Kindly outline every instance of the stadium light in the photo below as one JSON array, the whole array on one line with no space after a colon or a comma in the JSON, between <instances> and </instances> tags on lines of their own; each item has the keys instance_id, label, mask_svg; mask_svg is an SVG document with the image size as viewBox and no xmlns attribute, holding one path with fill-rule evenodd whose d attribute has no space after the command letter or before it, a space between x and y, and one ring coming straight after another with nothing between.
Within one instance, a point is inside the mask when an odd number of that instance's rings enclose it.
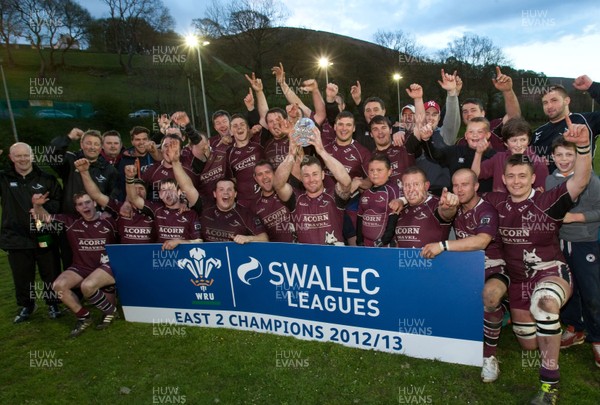
<instances>
[{"instance_id":1,"label":"stadium light","mask_svg":"<svg viewBox=\"0 0 600 405\"><path fill-rule=\"evenodd\" d=\"M398 106L399 120L398 122L402 122L401 111L400 91L399 81L403 78L398 72L393 75L393 79L396 83L397 89L397 102Z\"/></svg>"},{"instance_id":2,"label":"stadium light","mask_svg":"<svg viewBox=\"0 0 600 405\"><path fill-rule=\"evenodd\" d=\"M197 36L191 34L186 36L185 40L187 45L191 48L196 48L197 52L198 61L200 74L201 84L202 97L204 109L205 121L206 129L208 137L210 138L210 124L208 116L207 104L204 81L203 76L203 72L201 56L201 48L206 46L211 43L207 41L200 41Z\"/></svg>"},{"instance_id":3,"label":"stadium light","mask_svg":"<svg viewBox=\"0 0 600 405\"><path fill-rule=\"evenodd\" d=\"M328 77L328 67L334 64L332 63L331 63L327 57L322 57L318 59L318 64L320 68L324 69L325 73L326 85L326 87L329 82Z\"/></svg>"}]
</instances>

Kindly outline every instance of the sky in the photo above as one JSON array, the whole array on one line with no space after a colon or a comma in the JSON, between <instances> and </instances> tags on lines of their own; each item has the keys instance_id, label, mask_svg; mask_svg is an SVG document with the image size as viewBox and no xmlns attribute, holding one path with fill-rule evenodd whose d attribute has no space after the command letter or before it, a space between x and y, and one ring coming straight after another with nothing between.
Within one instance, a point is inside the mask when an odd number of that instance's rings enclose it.
<instances>
[{"instance_id":1,"label":"sky","mask_svg":"<svg viewBox=\"0 0 600 405\"><path fill-rule=\"evenodd\" d=\"M575 3L555 0L482 0L476 1L420 0L411 2L395 0L280 0L288 9L289 17L282 25L330 32L372 42L376 30L391 31L401 30L414 35L419 45L424 46L428 54L432 55L466 33L472 33L490 38L494 44L501 48L513 68L536 71L550 76L573 77L586 74L596 81L600 81L600 2L596 0L580 0ZM163 0L177 23L175 31L183 35L192 31L191 19L204 17L205 10L212 0ZM77 0L96 17L107 17L107 7L102 0Z\"/></svg>"}]
</instances>

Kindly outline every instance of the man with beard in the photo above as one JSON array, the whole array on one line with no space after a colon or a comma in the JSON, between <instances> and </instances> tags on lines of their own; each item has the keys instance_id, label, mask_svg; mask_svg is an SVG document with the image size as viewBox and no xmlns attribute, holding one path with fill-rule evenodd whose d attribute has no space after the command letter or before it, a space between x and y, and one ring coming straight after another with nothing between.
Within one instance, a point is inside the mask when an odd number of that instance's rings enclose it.
<instances>
[{"instance_id":1,"label":"man with beard","mask_svg":"<svg viewBox=\"0 0 600 405\"><path fill-rule=\"evenodd\" d=\"M271 163L266 160L261 160L256 165L254 169L254 178L260 189L260 195L251 207L251 211L259 217L266 229L270 241L291 243L295 241L296 237L289 210L281 201L276 193L273 185L274 175L274 169Z\"/></svg>"},{"instance_id":2,"label":"man with beard","mask_svg":"<svg viewBox=\"0 0 600 405\"><path fill-rule=\"evenodd\" d=\"M350 195L351 179L343 165L329 154L324 148L321 141L319 130L315 127L312 135L309 139L309 144L314 146L317 153L334 176L336 180L335 186L328 188L324 187L324 180L325 174L320 160L313 156L304 156L301 149L291 133L290 140L290 149L287 157L280 165L275 174L274 187L280 199L288 208L292 215L292 219L299 243L322 244L344 244L341 240L344 215L344 208ZM295 191L287 181L297 158L301 163L301 178L305 192Z\"/></svg>"},{"instance_id":3,"label":"man with beard","mask_svg":"<svg viewBox=\"0 0 600 405\"><path fill-rule=\"evenodd\" d=\"M550 163L549 172L551 173L557 168L550 159L552 142L566 131L568 126L566 118L569 117L572 123L586 125L590 136L590 141L593 155L595 151L595 138L600 132L600 111L579 113L571 113L569 108L571 100L565 88L559 85L554 85L547 88L542 98L542 104L544 112L549 121L536 129L533 133L533 139L531 144L534 148L535 153L546 158ZM600 83L594 82L586 75L582 75L575 79L573 83L573 87L581 91L587 91L596 102L600 103Z\"/></svg>"}]
</instances>

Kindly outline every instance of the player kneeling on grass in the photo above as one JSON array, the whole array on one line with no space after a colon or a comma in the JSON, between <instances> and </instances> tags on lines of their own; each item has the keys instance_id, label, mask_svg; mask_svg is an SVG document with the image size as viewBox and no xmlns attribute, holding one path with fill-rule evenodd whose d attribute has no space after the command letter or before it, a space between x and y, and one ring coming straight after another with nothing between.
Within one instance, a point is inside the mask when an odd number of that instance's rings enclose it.
<instances>
[{"instance_id":1,"label":"player kneeling on grass","mask_svg":"<svg viewBox=\"0 0 600 405\"><path fill-rule=\"evenodd\" d=\"M87 329L93 322L90 312L82 306L75 293L70 290L79 287L87 300L103 312L102 320L95 328L99 330L107 328L117 316L117 308L106 297L101 288L114 285L115 281L105 249L106 244L116 243L117 239L116 225L111 218L104 219L96 209L96 204L87 193L76 193L73 197L73 202L79 215L75 216L64 214L57 214L52 216L42 207L48 198L48 194L36 194L32 196L33 213L39 218L45 218L47 222L53 221L64 224L66 235L73 250L73 260L71 266L61 273L52 286L61 300L77 317L77 324L71 332L69 337L77 337Z\"/></svg>"},{"instance_id":2,"label":"player kneeling on grass","mask_svg":"<svg viewBox=\"0 0 600 405\"><path fill-rule=\"evenodd\" d=\"M466 251L485 250L485 283L483 291L484 319L484 355L481 377L483 382L493 382L498 378L499 369L496 351L501 329L504 309L500 302L508 289L509 279L505 271L505 262L502 257L502 242L498 230L498 214L495 208L488 202L479 197L477 193L479 186L476 173L469 169L462 169L456 171L452 178L453 192L458 198L460 205L454 220L454 228L458 240L447 240L427 244L422 250L422 257L433 258L445 250L452 251Z\"/></svg>"},{"instance_id":3,"label":"player kneeling on grass","mask_svg":"<svg viewBox=\"0 0 600 405\"><path fill-rule=\"evenodd\" d=\"M558 402L558 386L560 375L558 362L561 340L560 309L572 295L572 275L560 248L558 234L562 220L589 183L592 166L590 136L587 126L582 124L572 124L567 116L568 128L563 137L577 145L577 154L573 176L563 183L545 192L533 190L535 176L532 164L525 155L513 155L508 159L502 177L509 193L490 193L484 197L495 206L499 216L499 232L502 237L504 258L507 264L507 271L510 278L509 297L514 331L523 349L528 350L539 349L542 361L539 373L542 384L537 396L532 400L531 404L553 404Z\"/></svg>"}]
</instances>

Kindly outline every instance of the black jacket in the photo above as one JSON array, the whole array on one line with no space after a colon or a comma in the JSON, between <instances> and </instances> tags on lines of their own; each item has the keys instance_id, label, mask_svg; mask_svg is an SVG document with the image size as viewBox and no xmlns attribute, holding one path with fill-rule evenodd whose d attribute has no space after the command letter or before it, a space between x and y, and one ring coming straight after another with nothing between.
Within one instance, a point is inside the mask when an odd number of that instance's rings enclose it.
<instances>
[{"instance_id":1,"label":"black jacket","mask_svg":"<svg viewBox=\"0 0 600 405\"><path fill-rule=\"evenodd\" d=\"M62 204L62 212L69 214L77 214L72 198L75 193L86 192L80 174L75 171L74 161L84 157L82 150L76 152L66 151L71 141L67 135L55 138L51 142L55 158L50 160L56 163L51 166L57 173L63 181L64 193ZM118 173L116 168L111 165L100 155L97 160L90 164L89 172L93 180L98 186L101 192L106 195L111 199L117 199L120 193L118 186Z\"/></svg>"},{"instance_id":2,"label":"black jacket","mask_svg":"<svg viewBox=\"0 0 600 405\"><path fill-rule=\"evenodd\" d=\"M58 213L62 196L62 190L58 181L54 176L44 172L35 165L30 173L24 177L15 172L13 164L9 169L0 173L0 195L2 211L0 234L0 248L4 250L21 249L32 249L37 247L35 224L32 219L30 212L32 207L31 198L34 194L49 192L49 200L43 207L51 214Z\"/></svg>"}]
</instances>

